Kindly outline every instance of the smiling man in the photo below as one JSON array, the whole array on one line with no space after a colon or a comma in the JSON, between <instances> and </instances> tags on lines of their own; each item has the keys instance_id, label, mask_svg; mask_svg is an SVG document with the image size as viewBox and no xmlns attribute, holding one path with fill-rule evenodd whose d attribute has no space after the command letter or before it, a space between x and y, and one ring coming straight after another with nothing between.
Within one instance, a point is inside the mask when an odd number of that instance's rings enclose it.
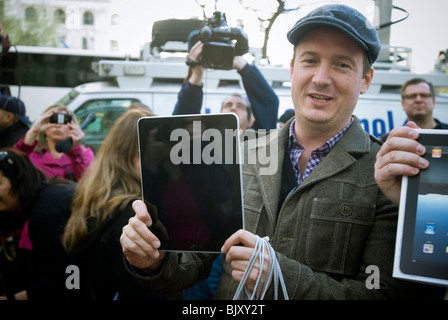
<instances>
[{"instance_id":1,"label":"smiling man","mask_svg":"<svg viewBox=\"0 0 448 320\"><path fill-rule=\"evenodd\" d=\"M278 148L278 166L274 174L263 174L261 163L243 165L244 208L246 230L240 230L227 239L221 250L226 256L216 298L232 299L261 237L269 236L269 244L276 255L265 254L263 267L256 261L244 283L250 295L257 288L269 287L265 299L274 299L275 281L265 281L269 262L276 259L283 275L287 296L292 299L372 299L441 298L442 292L424 285L400 281L392 277L392 272L397 216L398 210L380 190L374 179L374 163L380 147L379 141L366 133L353 115L359 96L368 90L373 76L372 64L378 56L380 45L376 31L363 15L351 8L343 5L324 5L297 21L287 35L294 48L294 55L290 66L292 98L295 110L295 118L290 119L280 131L271 133L265 144L257 144L257 148L244 148L244 159L253 159L257 153L272 149L273 144ZM123 230L121 242L128 261L139 270L134 274L146 285L167 292L174 292L205 276L208 262L206 257L190 254L158 251L159 242L147 228L152 222L143 203L138 201L135 205L136 215Z\"/></svg>"}]
</instances>

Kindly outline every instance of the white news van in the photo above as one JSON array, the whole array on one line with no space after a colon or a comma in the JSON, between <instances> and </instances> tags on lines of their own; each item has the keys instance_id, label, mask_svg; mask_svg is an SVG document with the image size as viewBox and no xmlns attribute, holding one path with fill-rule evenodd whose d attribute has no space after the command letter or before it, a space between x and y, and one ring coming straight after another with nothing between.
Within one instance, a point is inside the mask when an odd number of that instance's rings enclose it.
<instances>
[{"instance_id":1,"label":"white news van","mask_svg":"<svg viewBox=\"0 0 448 320\"><path fill-rule=\"evenodd\" d=\"M60 100L74 111L80 123L93 111L98 119L85 129L85 144L91 146L96 152L111 124L134 101L139 101L150 107L156 115L168 115L172 114L181 85L187 74L188 68L183 59L172 60L168 58L149 61L100 61L97 66L99 75L110 77L111 82L98 82L84 84L76 87ZM444 73L424 74L416 74L411 72L406 68L393 63L384 65L377 62L372 85L367 93L361 96L354 112L367 132L377 137L406 122L406 116L401 105L400 86L409 79L416 77L422 77L433 83L436 88L446 90L448 86L448 75ZM241 78L235 70L219 70L207 69L204 76L204 102L200 113L216 113L220 111L221 100L228 95L237 92L244 93ZM289 77L289 68L259 65L259 69L272 85L280 100L279 117L286 109L293 108L290 96ZM448 122L448 94L439 94L436 98L436 107L433 115L443 122Z\"/></svg>"}]
</instances>

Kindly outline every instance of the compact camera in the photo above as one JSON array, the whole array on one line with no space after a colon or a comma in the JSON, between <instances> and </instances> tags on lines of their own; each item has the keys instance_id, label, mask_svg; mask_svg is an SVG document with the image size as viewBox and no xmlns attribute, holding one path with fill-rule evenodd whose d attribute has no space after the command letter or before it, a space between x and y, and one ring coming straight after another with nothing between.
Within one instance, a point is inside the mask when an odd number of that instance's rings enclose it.
<instances>
[{"instance_id":1,"label":"compact camera","mask_svg":"<svg viewBox=\"0 0 448 320\"><path fill-rule=\"evenodd\" d=\"M67 113L53 113L50 117L49 121L51 122L49 123L60 124L66 124L72 121L72 115Z\"/></svg>"},{"instance_id":2,"label":"compact camera","mask_svg":"<svg viewBox=\"0 0 448 320\"><path fill-rule=\"evenodd\" d=\"M228 70L232 69L234 56L240 56L248 52L248 37L242 29L238 28L232 28L227 26L226 17L224 13L220 12L214 12L212 18L206 21L206 25L199 29L191 32L188 39L188 51L197 41L201 40L204 44L199 63L206 68Z\"/></svg>"}]
</instances>

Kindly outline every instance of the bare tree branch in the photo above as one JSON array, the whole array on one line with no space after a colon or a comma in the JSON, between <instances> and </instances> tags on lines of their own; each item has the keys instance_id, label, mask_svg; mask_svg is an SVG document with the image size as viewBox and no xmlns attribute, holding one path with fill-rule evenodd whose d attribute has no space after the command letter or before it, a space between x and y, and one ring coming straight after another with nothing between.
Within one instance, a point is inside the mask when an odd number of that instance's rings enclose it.
<instances>
[{"instance_id":1,"label":"bare tree branch","mask_svg":"<svg viewBox=\"0 0 448 320\"><path fill-rule=\"evenodd\" d=\"M259 21L264 22L268 21L268 25L265 30L265 32L262 51L262 58L268 58L267 52L267 48L270 34L272 27L276 20L281 14L285 13L299 10L302 6L303 5L298 5L297 7L293 8L286 8L285 6L286 0L276 0L278 5L277 6L277 10L273 13L271 17L267 19L262 19L259 15L258 17ZM258 12L255 9L254 12Z\"/></svg>"},{"instance_id":2,"label":"bare tree branch","mask_svg":"<svg viewBox=\"0 0 448 320\"><path fill-rule=\"evenodd\" d=\"M275 10L269 18L262 18L260 13L258 12L257 8L246 8L252 11L256 14L258 19L260 23L267 22L267 26L264 31L264 38L262 50L262 58L268 58L267 49L270 33L273 26L276 20L281 14L299 10L302 6L302 3L296 7L292 8L286 8L286 0L274 0L277 2L277 6L276 11ZM204 19L207 19L205 12L205 3L201 4L199 0L195 0L198 5L202 8ZM215 0L215 12L217 7L217 2L220 0ZM239 0L239 2L243 7L243 0Z\"/></svg>"}]
</instances>

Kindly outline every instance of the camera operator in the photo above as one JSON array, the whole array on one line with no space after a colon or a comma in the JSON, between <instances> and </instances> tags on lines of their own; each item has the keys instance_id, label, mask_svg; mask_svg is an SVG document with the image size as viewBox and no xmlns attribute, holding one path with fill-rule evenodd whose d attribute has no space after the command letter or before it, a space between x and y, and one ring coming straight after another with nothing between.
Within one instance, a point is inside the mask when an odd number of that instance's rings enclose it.
<instances>
[{"instance_id":1,"label":"camera operator","mask_svg":"<svg viewBox=\"0 0 448 320\"><path fill-rule=\"evenodd\" d=\"M55 176L67 179L78 181L82 175L94 158L94 154L91 148L82 146L81 142L84 137L84 133L76 121L75 115L70 112L65 106L58 104L48 108L37 118L24 137L14 146L27 154L34 165L43 170L50 178ZM70 137L74 143L67 153L59 152L56 147L57 143Z\"/></svg>"},{"instance_id":2,"label":"camera operator","mask_svg":"<svg viewBox=\"0 0 448 320\"><path fill-rule=\"evenodd\" d=\"M237 94L230 95L223 100L221 107L221 112L233 112L238 116L241 130L245 130L251 128L256 130L260 129L264 129L268 130L276 128L277 122L279 104L279 100L272 88L255 65L251 65L241 56L236 55L233 59L233 68L241 75L247 98ZM191 48L188 58L189 69L189 73L178 95L178 100L173 113L174 115L187 114L199 114L200 112L203 100L203 80L204 67L199 63L204 45L202 41L197 41ZM209 278L197 284L191 288L183 292L183 297L188 300L211 299L214 295L222 270L221 268L222 254L215 261L213 265L213 270Z\"/></svg>"},{"instance_id":3,"label":"camera operator","mask_svg":"<svg viewBox=\"0 0 448 320\"><path fill-rule=\"evenodd\" d=\"M268 130L276 128L279 100L272 88L255 65L250 64L241 56L236 55L233 59L233 67L242 77L243 85L247 95L247 99L241 96L236 95L232 95L226 98L222 103L221 112L233 112L237 114L240 120L240 126L243 131L249 128L258 129L264 129ZM203 84L202 80L204 71L204 67L199 63L204 45L202 41L198 41L192 47L189 53L188 62L190 66L187 78L178 94L178 101L175 107L173 114L196 114L200 113L203 100Z\"/></svg>"}]
</instances>

